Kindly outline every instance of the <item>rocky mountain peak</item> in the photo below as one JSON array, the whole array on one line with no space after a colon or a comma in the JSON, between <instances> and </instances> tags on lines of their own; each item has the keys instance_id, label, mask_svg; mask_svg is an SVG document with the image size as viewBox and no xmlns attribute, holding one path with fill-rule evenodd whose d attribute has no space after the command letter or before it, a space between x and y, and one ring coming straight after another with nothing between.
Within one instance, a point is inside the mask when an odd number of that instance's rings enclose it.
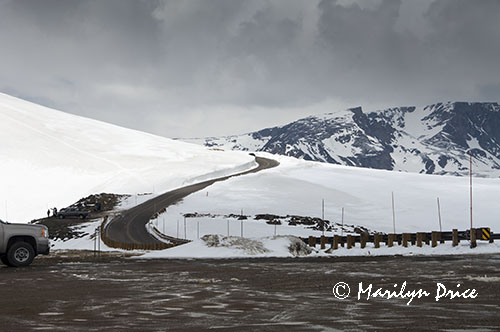
<instances>
[{"instance_id":1,"label":"rocky mountain peak","mask_svg":"<svg viewBox=\"0 0 500 332\"><path fill-rule=\"evenodd\" d=\"M434 174L463 175L468 174L469 152L474 156L474 168L477 175L495 177L500 176L500 104L492 102L442 102L423 107L407 106L395 107L373 112L364 112L360 106L343 111L327 113L319 116L310 116L285 125L266 129L248 134L224 137L186 140L191 142L228 149L255 151L263 151L291 156L303 159L353 166L400 171Z\"/></svg>"}]
</instances>

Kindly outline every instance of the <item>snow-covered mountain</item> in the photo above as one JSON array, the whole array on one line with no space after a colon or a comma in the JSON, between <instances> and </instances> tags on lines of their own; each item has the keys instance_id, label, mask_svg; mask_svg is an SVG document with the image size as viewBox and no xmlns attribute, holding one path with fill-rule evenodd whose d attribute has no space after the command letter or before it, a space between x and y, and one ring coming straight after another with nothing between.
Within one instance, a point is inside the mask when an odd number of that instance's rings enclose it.
<instances>
[{"instance_id":1,"label":"snow-covered mountain","mask_svg":"<svg viewBox=\"0 0 500 332\"><path fill-rule=\"evenodd\" d=\"M0 93L0 219L18 222L25 222L44 215L49 207L64 207L90 194L104 192L136 194L134 193L160 193L203 178L211 178L234 173L241 170L252 168L254 164L253 158L246 153L214 151L205 147L173 140L61 112Z\"/></svg>"},{"instance_id":2,"label":"snow-covered mountain","mask_svg":"<svg viewBox=\"0 0 500 332\"><path fill-rule=\"evenodd\" d=\"M338 112L304 118L283 126L274 127L243 135L197 139L186 139L186 141L229 150L262 151L316 161L352 166L432 174L466 175L469 170L469 152L473 155L473 168L476 175L492 177L500 177L500 105L496 103L447 102L430 105L422 108L412 107L397 107L375 112L364 113L360 107Z\"/></svg>"}]
</instances>

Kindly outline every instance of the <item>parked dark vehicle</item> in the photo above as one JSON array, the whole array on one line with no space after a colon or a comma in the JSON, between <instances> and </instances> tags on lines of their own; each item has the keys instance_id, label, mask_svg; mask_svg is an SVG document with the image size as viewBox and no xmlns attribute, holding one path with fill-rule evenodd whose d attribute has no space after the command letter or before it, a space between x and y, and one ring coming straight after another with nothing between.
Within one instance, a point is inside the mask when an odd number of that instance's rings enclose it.
<instances>
[{"instance_id":1,"label":"parked dark vehicle","mask_svg":"<svg viewBox=\"0 0 500 332\"><path fill-rule=\"evenodd\" d=\"M50 250L50 245L48 237L48 228L42 225L20 224L11 224L0 220L0 259L2 263L9 266L18 267L30 265L35 257L39 254L48 255Z\"/></svg>"},{"instance_id":2,"label":"parked dark vehicle","mask_svg":"<svg viewBox=\"0 0 500 332\"><path fill-rule=\"evenodd\" d=\"M60 210L57 214L57 216L61 219L74 217L77 218L84 219L90 216L90 212L78 209L79 208L68 207L70 208L64 208Z\"/></svg>"}]
</instances>

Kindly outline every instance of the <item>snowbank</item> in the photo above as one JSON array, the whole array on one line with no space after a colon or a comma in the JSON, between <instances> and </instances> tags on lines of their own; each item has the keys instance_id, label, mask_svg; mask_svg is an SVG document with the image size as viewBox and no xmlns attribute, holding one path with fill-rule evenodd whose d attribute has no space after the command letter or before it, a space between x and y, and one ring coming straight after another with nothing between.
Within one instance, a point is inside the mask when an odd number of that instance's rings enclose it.
<instances>
[{"instance_id":1,"label":"snowbank","mask_svg":"<svg viewBox=\"0 0 500 332\"><path fill-rule=\"evenodd\" d=\"M206 235L200 239L189 243L165 250L148 252L135 258L145 258L149 259L158 258L246 258L279 257L333 257L356 256L391 256L395 255L412 256L468 255L473 254L488 254L500 252L500 243L491 244L484 242L478 242L478 246L474 249L470 249L467 241L462 241L456 248L449 243L441 244L434 248L426 245L420 248L415 246L404 247L400 246L388 247L381 243L381 248L375 248L370 242L363 250L359 246L351 249L341 247L337 250L329 250L329 244L325 250L320 250L319 246L311 248L298 238L293 236L280 236L248 239L235 236Z\"/></svg>"},{"instance_id":2,"label":"snowbank","mask_svg":"<svg viewBox=\"0 0 500 332\"><path fill-rule=\"evenodd\" d=\"M254 167L253 158L244 152L232 152L216 151L203 147L120 127L54 110L0 93L0 161L0 218L14 222L25 222L44 216L48 208L56 207L61 208L93 193L107 192L124 194L151 193L157 194L180 187L186 183L215 176L228 175Z\"/></svg>"},{"instance_id":3,"label":"snowbank","mask_svg":"<svg viewBox=\"0 0 500 332\"><path fill-rule=\"evenodd\" d=\"M152 251L136 258L223 258L266 257L289 257L308 256L312 251L299 238L291 236L281 236L251 239L234 236L212 235L210 234L192 242L169 249L158 251Z\"/></svg>"}]
</instances>

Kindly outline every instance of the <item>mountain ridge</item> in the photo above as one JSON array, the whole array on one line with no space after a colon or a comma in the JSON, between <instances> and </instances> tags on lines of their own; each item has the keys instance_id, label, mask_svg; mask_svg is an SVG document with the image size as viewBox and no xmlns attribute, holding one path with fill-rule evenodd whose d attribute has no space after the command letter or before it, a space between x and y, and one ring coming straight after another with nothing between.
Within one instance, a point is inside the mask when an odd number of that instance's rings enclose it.
<instances>
[{"instance_id":1,"label":"mountain ridge","mask_svg":"<svg viewBox=\"0 0 500 332\"><path fill-rule=\"evenodd\" d=\"M364 112L361 106L341 111L309 116L281 126L272 127L241 135L187 139L182 140L215 148L258 152L262 151L304 159L343 165L419 173L463 176L469 173L469 152L473 157L473 170L476 176L493 177L500 177L500 129L500 105L496 102L440 102L422 107L410 106L393 107L378 111Z\"/></svg>"}]
</instances>

